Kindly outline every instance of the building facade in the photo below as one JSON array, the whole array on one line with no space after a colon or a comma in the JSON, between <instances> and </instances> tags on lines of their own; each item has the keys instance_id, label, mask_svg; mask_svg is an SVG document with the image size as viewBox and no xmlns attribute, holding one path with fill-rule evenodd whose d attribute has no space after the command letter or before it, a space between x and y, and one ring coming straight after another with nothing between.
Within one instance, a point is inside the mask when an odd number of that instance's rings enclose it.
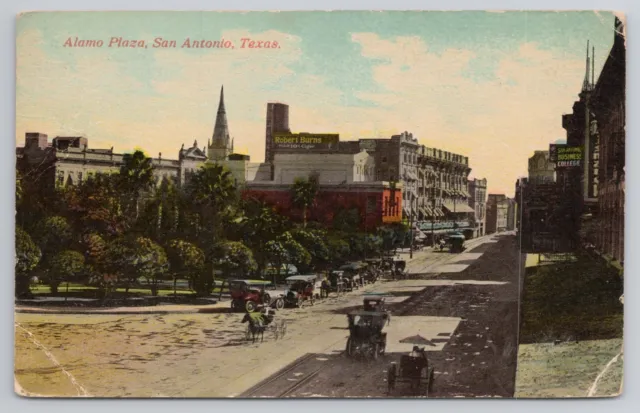
<instances>
[{"instance_id":1,"label":"building facade","mask_svg":"<svg viewBox=\"0 0 640 413\"><path fill-rule=\"evenodd\" d=\"M37 169L42 171L37 174L43 185L52 187L79 184L95 174L118 173L123 163L124 154L114 152L114 148L104 149L90 149L88 138L80 136L58 136L49 141L47 134L36 132L28 132L25 136L24 147L16 147L17 168L24 171ZM177 186L183 186L196 171L207 162L230 163L234 141L230 138L224 100L224 92L221 88L220 99L212 138L205 147L199 147L197 139L190 148L184 145L179 149L177 159L164 157L162 153L151 158L154 176L158 185L165 179L172 180ZM236 166L236 175L241 179L248 174Z\"/></svg>"},{"instance_id":2,"label":"building facade","mask_svg":"<svg viewBox=\"0 0 640 413\"><path fill-rule=\"evenodd\" d=\"M475 178L472 180L468 180L469 205L473 210L472 216L474 225L474 235L477 237L482 236L486 234L486 213L487 191L487 182L486 178L480 179Z\"/></svg>"},{"instance_id":3,"label":"building facade","mask_svg":"<svg viewBox=\"0 0 640 413\"><path fill-rule=\"evenodd\" d=\"M315 221L327 226L331 226L336 216L344 211L355 210L361 219L359 228L364 231L374 232L379 226L402 222L402 184L379 181L371 182L352 182L341 185L329 184L321 184L314 203L307 211L309 221ZM272 181L255 181L247 184L242 193L243 198L251 198L258 199L273 206L276 211L293 219L302 220L302 210L293 205L292 200L291 185L278 184Z\"/></svg>"},{"instance_id":4,"label":"building facade","mask_svg":"<svg viewBox=\"0 0 640 413\"><path fill-rule=\"evenodd\" d=\"M487 202L486 230L486 234L500 233L506 231L508 227L508 217L509 201L505 194L489 194Z\"/></svg>"},{"instance_id":5,"label":"building facade","mask_svg":"<svg viewBox=\"0 0 640 413\"><path fill-rule=\"evenodd\" d=\"M265 139L265 163L271 164L274 162L273 141L273 137L275 133L290 133L289 124L289 106L282 103L267 103Z\"/></svg>"},{"instance_id":6,"label":"building facade","mask_svg":"<svg viewBox=\"0 0 640 413\"><path fill-rule=\"evenodd\" d=\"M553 162L551 162L549 151L535 151L533 156L528 161L528 179L531 184L544 184L556 182L555 175L555 166Z\"/></svg>"},{"instance_id":7,"label":"building facade","mask_svg":"<svg viewBox=\"0 0 640 413\"><path fill-rule=\"evenodd\" d=\"M275 154L274 159L274 183L289 185L293 184L296 178L315 175L320 184L337 185L358 182L373 182L375 178L375 160L367 151L362 151L356 154L341 154L337 153L331 154L319 153Z\"/></svg>"},{"instance_id":8,"label":"building facade","mask_svg":"<svg viewBox=\"0 0 640 413\"><path fill-rule=\"evenodd\" d=\"M623 22L616 17L614 43L593 91L592 100L592 107L597 123L599 135L599 165L598 176L599 180L596 248L605 255L624 265L625 179L625 127L626 123L625 110L626 61L625 38L625 30Z\"/></svg>"}]
</instances>

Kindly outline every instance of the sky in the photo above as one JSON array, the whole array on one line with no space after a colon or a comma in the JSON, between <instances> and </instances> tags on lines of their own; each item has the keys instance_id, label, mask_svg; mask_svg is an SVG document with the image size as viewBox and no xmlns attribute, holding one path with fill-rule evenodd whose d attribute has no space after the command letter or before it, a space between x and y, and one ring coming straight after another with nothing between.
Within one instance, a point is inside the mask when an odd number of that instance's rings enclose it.
<instances>
[{"instance_id":1,"label":"sky","mask_svg":"<svg viewBox=\"0 0 640 413\"><path fill-rule=\"evenodd\" d=\"M251 155L252 162L264 160L266 102L276 101L290 104L290 126L293 132L340 133L340 139L386 138L404 131L412 132L421 144L469 156L472 177L487 178L490 193L513 195L516 178L527 175L527 160L535 150L547 150L549 144L565 138L561 116L571 111L584 79L587 40L595 49L596 80L613 43L614 16L608 12L407 12L59 12L22 14L17 23L16 145L23 146L25 132L40 132L55 136L87 136L90 148L113 148L118 153L140 148L150 155L176 159L182 143L189 148L196 139L201 148L212 136L221 86L224 85L227 116L236 151ZM230 40L234 48L193 49L181 47L185 40ZM108 47L112 37L146 41L147 48ZM103 40L103 48L64 47L68 39ZM242 38L279 43L279 48L242 48ZM177 48L153 48L154 39L176 40Z\"/></svg>"}]
</instances>

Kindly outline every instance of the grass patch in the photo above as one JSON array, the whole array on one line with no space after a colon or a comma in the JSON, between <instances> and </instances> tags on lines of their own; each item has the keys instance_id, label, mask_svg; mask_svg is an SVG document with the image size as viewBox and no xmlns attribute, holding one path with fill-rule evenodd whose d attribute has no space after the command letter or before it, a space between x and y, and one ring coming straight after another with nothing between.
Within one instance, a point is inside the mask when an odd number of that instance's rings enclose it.
<instances>
[{"instance_id":1,"label":"grass patch","mask_svg":"<svg viewBox=\"0 0 640 413\"><path fill-rule=\"evenodd\" d=\"M515 397L524 398L586 397L597 376L605 367L609 361L619 353L622 345L622 339L584 341L577 343L564 343L557 345L547 343L520 345L519 350ZM611 396L619 391L622 378L622 364L621 360L607 371L599 382L595 396Z\"/></svg>"},{"instance_id":2,"label":"grass patch","mask_svg":"<svg viewBox=\"0 0 640 413\"><path fill-rule=\"evenodd\" d=\"M618 301L623 292L623 280L616 270L599 261L587 256L580 256L576 262L561 263L527 268L521 308L520 344L562 340L589 340L619 338L623 335L623 305Z\"/></svg>"}]
</instances>

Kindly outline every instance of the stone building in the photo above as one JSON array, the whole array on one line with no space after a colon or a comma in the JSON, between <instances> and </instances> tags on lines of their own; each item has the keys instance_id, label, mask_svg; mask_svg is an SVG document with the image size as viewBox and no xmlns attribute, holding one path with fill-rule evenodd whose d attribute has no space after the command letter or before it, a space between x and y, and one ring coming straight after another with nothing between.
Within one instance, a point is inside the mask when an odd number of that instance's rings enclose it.
<instances>
[{"instance_id":1,"label":"stone building","mask_svg":"<svg viewBox=\"0 0 640 413\"><path fill-rule=\"evenodd\" d=\"M25 146L16 148L17 160L17 168L24 170L37 169L43 172L37 175L43 185L52 187L78 184L96 174L108 174L118 172L122 164L124 154L114 152L113 148L107 149L90 149L87 137L55 137L50 143L46 134L28 132L25 137ZM207 158L204 154L204 148L199 148L196 140L192 147L184 149L184 144L178 154L178 159L164 159L161 153L156 157L152 158L152 163L154 167L154 175L158 184L165 178L172 180L179 185L183 185L191 174L206 162Z\"/></svg>"},{"instance_id":2,"label":"stone building","mask_svg":"<svg viewBox=\"0 0 640 413\"><path fill-rule=\"evenodd\" d=\"M555 182L555 165L550 159L550 155L549 151L544 151L538 150L534 152L534 154L528 161L528 179L531 184L542 184Z\"/></svg>"},{"instance_id":3,"label":"stone building","mask_svg":"<svg viewBox=\"0 0 640 413\"><path fill-rule=\"evenodd\" d=\"M342 153L359 153L365 150L373 156L375 166L374 175L374 181L401 182L403 187L403 218L409 220L412 214L414 221L418 219L419 210L418 203L418 157L421 146L411 133L405 131L388 139L361 139L357 141L340 142L338 151Z\"/></svg>"},{"instance_id":4,"label":"stone building","mask_svg":"<svg viewBox=\"0 0 640 413\"><path fill-rule=\"evenodd\" d=\"M625 30L623 22L616 17L614 43L593 91L591 104L597 123L599 136L598 203L597 219L598 227L595 247L605 255L614 259L623 265L624 261L625 170L625 101L626 67Z\"/></svg>"},{"instance_id":5,"label":"stone building","mask_svg":"<svg viewBox=\"0 0 640 413\"><path fill-rule=\"evenodd\" d=\"M473 209L474 235L477 237L485 235L486 231L486 213L487 191L487 178L479 179L475 178L472 180L468 180L469 206Z\"/></svg>"},{"instance_id":6,"label":"stone building","mask_svg":"<svg viewBox=\"0 0 640 413\"><path fill-rule=\"evenodd\" d=\"M508 219L509 199L503 194L489 194L487 202L486 230L486 234L498 233L506 231L508 227Z\"/></svg>"},{"instance_id":7,"label":"stone building","mask_svg":"<svg viewBox=\"0 0 640 413\"><path fill-rule=\"evenodd\" d=\"M124 154L114 152L114 148L104 149L90 149L88 138L80 136L57 136L49 142L47 134L36 132L28 132L25 136L25 146L16 148L17 168L24 170L37 169L42 172L37 174L43 185L52 187L77 184L98 173L115 173L119 171L123 161ZM227 165L241 181L246 173L242 167L249 160L229 161L233 148L233 142L230 138L224 101L224 93L221 89L220 100L212 139L205 148L198 147L197 139L190 148L183 144L178 153L177 159L165 158L162 153L151 158L154 169L154 175L158 184L165 178L172 180L179 186L184 185L195 171L207 162L215 161Z\"/></svg>"},{"instance_id":8,"label":"stone building","mask_svg":"<svg viewBox=\"0 0 640 413\"><path fill-rule=\"evenodd\" d=\"M344 184L356 182L373 182L375 178L375 159L366 151L362 151L356 154L324 153L275 154L274 159L274 183L289 185L293 184L296 178L314 175L318 178L320 184Z\"/></svg>"}]
</instances>

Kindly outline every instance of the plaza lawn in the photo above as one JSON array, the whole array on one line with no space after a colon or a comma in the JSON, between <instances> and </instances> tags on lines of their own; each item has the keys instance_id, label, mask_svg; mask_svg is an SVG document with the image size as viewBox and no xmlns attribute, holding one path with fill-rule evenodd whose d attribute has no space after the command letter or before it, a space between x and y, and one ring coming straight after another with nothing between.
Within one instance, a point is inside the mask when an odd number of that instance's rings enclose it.
<instances>
[{"instance_id":1,"label":"plaza lawn","mask_svg":"<svg viewBox=\"0 0 640 413\"><path fill-rule=\"evenodd\" d=\"M623 307L619 300L623 292L623 280L615 269L606 266L602 262L587 256L580 256L576 262L561 263L527 268L525 278L521 306L520 344L551 342L555 340L588 340L621 338L623 326Z\"/></svg>"},{"instance_id":2,"label":"plaza lawn","mask_svg":"<svg viewBox=\"0 0 640 413\"><path fill-rule=\"evenodd\" d=\"M98 290L96 287L84 285L85 284L70 283L68 291L69 295L77 296L86 294L90 295ZM33 294L37 296L51 295L51 290L49 286L44 284L39 284L37 285L32 285L30 289ZM151 295L151 289L144 284L128 289L129 294L134 295ZM162 288L158 290L158 296L170 296L174 294L173 287L168 287L166 283ZM189 295L194 294L194 291L182 287L178 287L175 292L180 295ZM57 296L64 297L67 293L67 285L64 283L59 286ZM212 289L212 294L220 294L221 287L217 286ZM120 288L116 289L116 293L125 293L125 288ZM217 285L221 285L223 280L215 280ZM187 283L183 279L181 283ZM225 290L227 289L225 285Z\"/></svg>"}]
</instances>

